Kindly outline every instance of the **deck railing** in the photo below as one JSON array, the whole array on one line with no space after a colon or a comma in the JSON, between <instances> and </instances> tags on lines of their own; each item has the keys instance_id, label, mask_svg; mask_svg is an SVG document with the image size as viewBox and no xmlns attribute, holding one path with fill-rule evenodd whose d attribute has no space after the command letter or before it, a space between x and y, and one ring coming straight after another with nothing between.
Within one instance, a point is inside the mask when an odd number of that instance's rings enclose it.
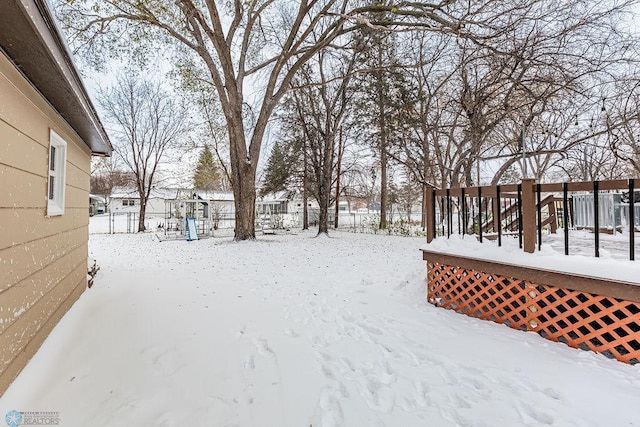
<instances>
[{"instance_id":1,"label":"deck railing","mask_svg":"<svg viewBox=\"0 0 640 427\"><path fill-rule=\"evenodd\" d=\"M593 250L596 257L600 256L600 233L617 233L623 230L622 226L626 226L629 240L628 248L630 261L635 259L635 233L640 230L640 195L635 179L621 180L554 183L541 184L532 179L525 179L519 184L438 189L425 187L425 221L427 241L432 241L437 235L474 234L481 242L485 239L496 239L501 246L504 235L517 235L520 248L530 253L541 249L544 229L554 234L561 227L564 235L564 254L569 255L569 242L571 231L581 227L593 231ZM614 193L621 196L610 197Z\"/></svg>"}]
</instances>

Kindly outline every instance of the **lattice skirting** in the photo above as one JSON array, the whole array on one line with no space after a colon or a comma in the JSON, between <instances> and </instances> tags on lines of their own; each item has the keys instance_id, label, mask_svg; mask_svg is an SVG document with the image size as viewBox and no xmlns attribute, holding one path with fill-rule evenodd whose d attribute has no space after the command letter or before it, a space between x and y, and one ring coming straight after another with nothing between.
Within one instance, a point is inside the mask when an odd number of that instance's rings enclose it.
<instances>
[{"instance_id":1,"label":"lattice skirting","mask_svg":"<svg viewBox=\"0 0 640 427\"><path fill-rule=\"evenodd\" d=\"M623 362L634 364L640 362L640 304L609 297L533 283L515 278L504 277L493 274L435 263L428 263L428 301L432 304L474 317L505 324L514 329L536 332L546 339L567 344L572 347L602 353Z\"/></svg>"}]
</instances>

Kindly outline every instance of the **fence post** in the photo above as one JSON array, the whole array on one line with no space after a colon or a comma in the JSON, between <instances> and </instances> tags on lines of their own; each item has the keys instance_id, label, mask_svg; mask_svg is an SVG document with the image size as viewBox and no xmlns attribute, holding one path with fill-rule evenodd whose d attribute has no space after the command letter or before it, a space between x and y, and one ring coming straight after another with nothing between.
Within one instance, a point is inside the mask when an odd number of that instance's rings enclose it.
<instances>
[{"instance_id":1,"label":"fence post","mask_svg":"<svg viewBox=\"0 0 640 427\"><path fill-rule=\"evenodd\" d=\"M434 239L435 233L434 224L435 226L435 212L434 208L435 200L434 193L432 187L428 185L424 185L425 215L425 220L426 218L425 226L427 243L430 243Z\"/></svg>"},{"instance_id":2,"label":"fence post","mask_svg":"<svg viewBox=\"0 0 640 427\"><path fill-rule=\"evenodd\" d=\"M536 214L535 191L535 179L528 178L522 180L522 223L523 245L525 252L532 253L535 251L536 239Z\"/></svg>"}]
</instances>

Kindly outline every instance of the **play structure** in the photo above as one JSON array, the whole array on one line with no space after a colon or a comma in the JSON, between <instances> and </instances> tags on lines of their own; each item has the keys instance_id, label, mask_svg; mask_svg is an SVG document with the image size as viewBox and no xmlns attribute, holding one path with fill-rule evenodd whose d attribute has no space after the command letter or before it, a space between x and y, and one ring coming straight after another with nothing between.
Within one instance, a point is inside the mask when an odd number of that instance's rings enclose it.
<instances>
[{"instance_id":1,"label":"play structure","mask_svg":"<svg viewBox=\"0 0 640 427\"><path fill-rule=\"evenodd\" d=\"M214 232L214 224L212 220L212 201L197 198L199 199L174 199L165 201L165 222L158 227L164 232L159 235L161 240L185 240L189 241L198 240L204 238L212 237Z\"/></svg>"}]
</instances>

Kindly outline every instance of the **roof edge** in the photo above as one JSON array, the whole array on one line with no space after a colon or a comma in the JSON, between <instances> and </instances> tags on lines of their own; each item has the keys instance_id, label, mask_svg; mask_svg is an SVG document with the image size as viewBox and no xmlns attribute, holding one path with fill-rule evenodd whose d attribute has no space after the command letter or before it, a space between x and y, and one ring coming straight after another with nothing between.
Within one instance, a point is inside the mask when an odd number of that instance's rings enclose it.
<instances>
[{"instance_id":1,"label":"roof edge","mask_svg":"<svg viewBox=\"0 0 640 427\"><path fill-rule=\"evenodd\" d=\"M52 13L47 0L22 0L24 2L34 1L49 31L49 33L53 38L59 54L64 58L64 64L68 69L66 75L71 76L70 84L77 90L76 95L88 114L88 118L91 120L92 124L100 136L104 145L104 150L96 150L91 146L92 154L101 155L111 155L113 148L106 132L98 116L97 112L73 61L73 58L60 29Z\"/></svg>"}]
</instances>

